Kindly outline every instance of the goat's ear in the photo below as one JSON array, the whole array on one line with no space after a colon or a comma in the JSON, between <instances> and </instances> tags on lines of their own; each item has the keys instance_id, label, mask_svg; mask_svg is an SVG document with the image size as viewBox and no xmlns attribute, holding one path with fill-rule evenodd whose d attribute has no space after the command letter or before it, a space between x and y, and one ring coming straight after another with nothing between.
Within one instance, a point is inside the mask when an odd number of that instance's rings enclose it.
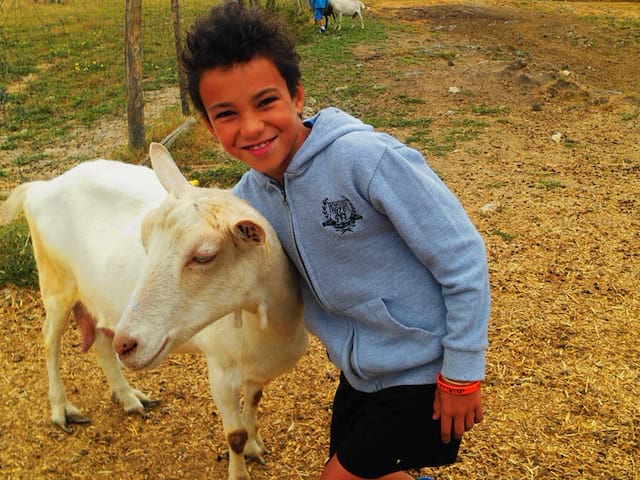
<instances>
[{"instance_id":1,"label":"goat's ear","mask_svg":"<svg viewBox=\"0 0 640 480\"><path fill-rule=\"evenodd\" d=\"M235 244L241 246L258 246L264 244L266 241L266 232L260 225L250 220L240 220L233 227L232 232Z\"/></svg>"},{"instance_id":2,"label":"goat's ear","mask_svg":"<svg viewBox=\"0 0 640 480\"><path fill-rule=\"evenodd\" d=\"M149 151L152 167L160 182L167 191L178 198L193 188L193 187L182 174L176 165L168 150L161 143L152 142L149 147Z\"/></svg>"}]
</instances>

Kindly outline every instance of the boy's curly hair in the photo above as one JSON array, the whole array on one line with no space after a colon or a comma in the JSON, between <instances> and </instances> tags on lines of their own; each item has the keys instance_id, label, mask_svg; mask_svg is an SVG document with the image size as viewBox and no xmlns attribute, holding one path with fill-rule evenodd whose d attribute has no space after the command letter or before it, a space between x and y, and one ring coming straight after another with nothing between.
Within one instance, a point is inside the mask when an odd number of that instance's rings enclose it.
<instances>
[{"instance_id":1,"label":"boy's curly hair","mask_svg":"<svg viewBox=\"0 0 640 480\"><path fill-rule=\"evenodd\" d=\"M195 108L207 119L207 113L199 92L199 82L204 72L216 68L228 68L237 63L245 63L256 57L262 57L272 61L284 79L290 94L294 96L301 77L299 65L300 58L291 39L286 35L284 27L273 17L268 16L266 12L251 8L243 8L236 2L230 1L212 8L207 15L198 19L186 37L186 46L181 57L181 62L188 79L189 93Z\"/></svg>"}]
</instances>

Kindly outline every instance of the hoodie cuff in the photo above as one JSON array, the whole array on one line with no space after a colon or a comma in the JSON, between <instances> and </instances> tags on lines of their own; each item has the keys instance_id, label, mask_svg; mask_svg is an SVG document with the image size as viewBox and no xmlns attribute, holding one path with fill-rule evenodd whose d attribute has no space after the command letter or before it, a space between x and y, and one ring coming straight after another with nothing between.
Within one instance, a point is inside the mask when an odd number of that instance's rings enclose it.
<instances>
[{"instance_id":1,"label":"hoodie cuff","mask_svg":"<svg viewBox=\"0 0 640 480\"><path fill-rule=\"evenodd\" d=\"M485 376L485 351L475 352L445 349L444 353L442 370L441 371L442 375L453 380L468 381L484 380Z\"/></svg>"}]
</instances>

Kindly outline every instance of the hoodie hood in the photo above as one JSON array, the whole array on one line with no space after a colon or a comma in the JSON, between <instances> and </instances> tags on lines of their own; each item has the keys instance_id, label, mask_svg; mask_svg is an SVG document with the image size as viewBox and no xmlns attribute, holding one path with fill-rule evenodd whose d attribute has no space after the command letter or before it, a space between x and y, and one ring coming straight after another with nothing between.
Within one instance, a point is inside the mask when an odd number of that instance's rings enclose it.
<instances>
[{"instance_id":1,"label":"hoodie hood","mask_svg":"<svg viewBox=\"0 0 640 480\"><path fill-rule=\"evenodd\" d=\"M321 111L303 122L311 128L311 133L295 155L287 169L287 172L295 175L301 173L306 167L309 161L326 148L337 139L354 132L373 131L373 127L364 123L360 120L334 107L329 107Z\"/></svg>"}]
</instances>

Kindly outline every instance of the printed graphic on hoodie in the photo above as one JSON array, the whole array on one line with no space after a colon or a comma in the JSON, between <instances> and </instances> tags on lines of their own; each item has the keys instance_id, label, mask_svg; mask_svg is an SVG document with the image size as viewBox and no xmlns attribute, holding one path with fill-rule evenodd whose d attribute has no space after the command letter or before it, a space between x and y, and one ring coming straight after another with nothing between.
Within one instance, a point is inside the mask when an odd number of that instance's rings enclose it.
<instances>
[{"instance_id":1,"label":"printed graphic on hoodie","mask_svg":"<svg viewBox=\"0 0 640 480\"><path fill-rule=\"evenodd\" d=\"M342 196L340 200L331 201L327 198L324 199L322 203L322 211L325 221L321 224L325 227L331 226L342 235L347 231L351 232L355 226L357 221L363 218L362 216L357 213L352 203L345 197Z\"/></svg>"}]
</instances>

